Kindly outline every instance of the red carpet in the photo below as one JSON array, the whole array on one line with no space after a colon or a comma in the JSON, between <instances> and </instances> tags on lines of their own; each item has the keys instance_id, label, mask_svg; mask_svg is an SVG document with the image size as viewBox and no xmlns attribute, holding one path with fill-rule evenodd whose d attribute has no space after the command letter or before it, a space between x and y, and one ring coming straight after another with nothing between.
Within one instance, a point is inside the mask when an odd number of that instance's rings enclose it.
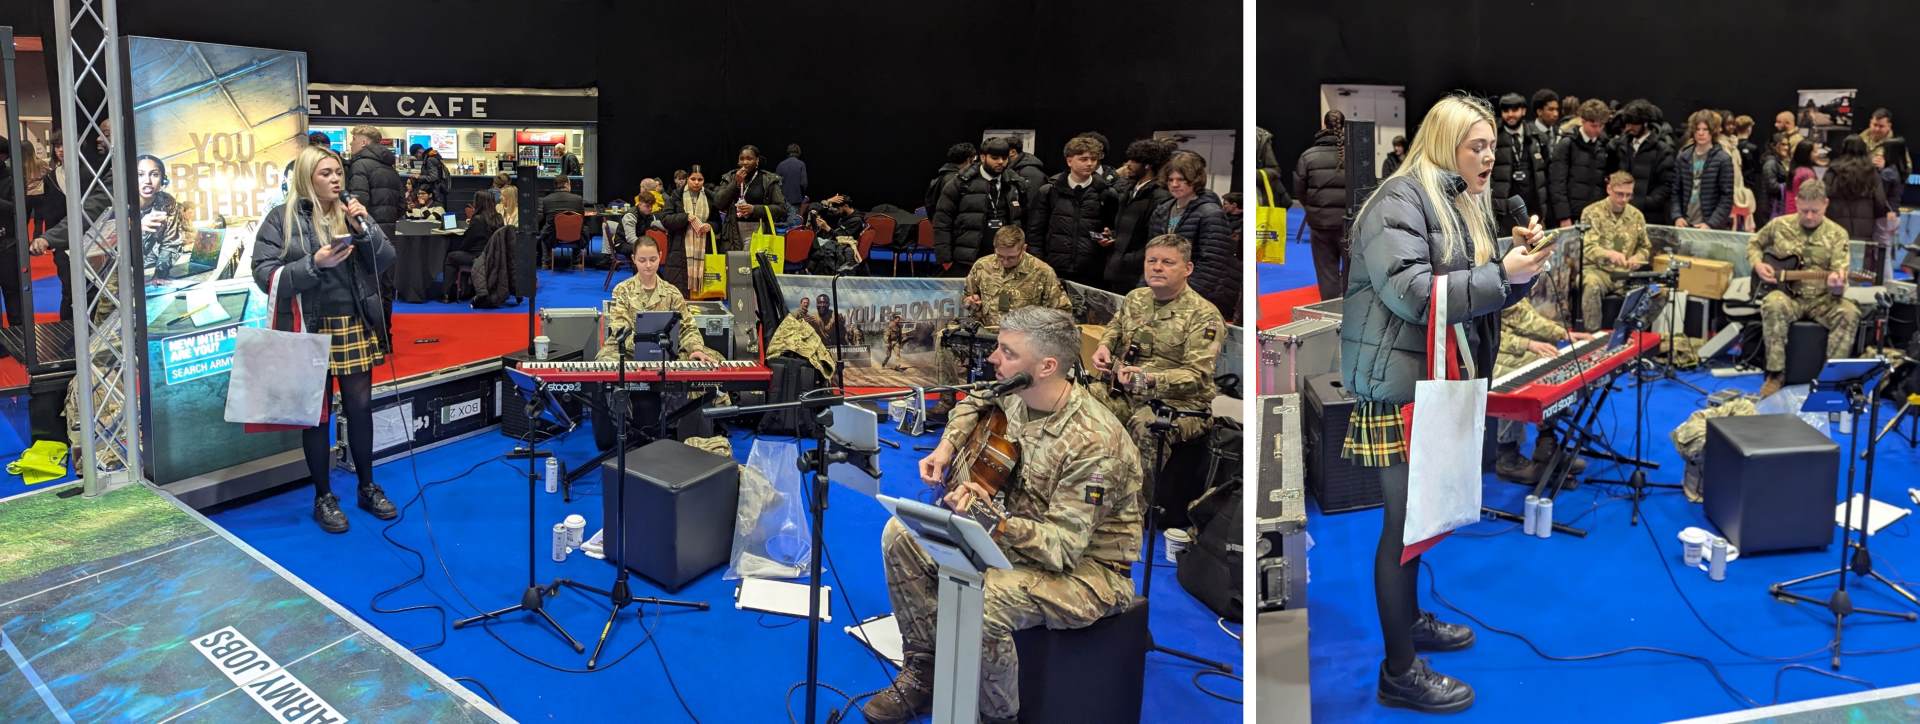
<instances>
[{"instance_id":1,"label":"red carpet","mask_svg":"<svg viewBox=\"0 0 1920 724\"><path fill-rule=\"evenodd\" d=\"M1320 301L1317 286L1305 286L1297 288L1263 295L1259 298L1258 321L1257 325L1259 329L1265 329L1291 322L1292 311L1295 307Z\"/></svg>"},{"instance_id":2,"label":"red carpet","mask_svg":"<svg viewBox=\"0 0 1920 724\"><path fill-rule=\"evenodd\" d=\"M391 363L381 365L374 373L375 382L453 367L525 349L527 344L527 318L524 310L519 313L479 314L432 314L396 313L393 338L395 350ZM437 339L437 342L417 343L421 339Z\"/></svg>"}]
</instances>

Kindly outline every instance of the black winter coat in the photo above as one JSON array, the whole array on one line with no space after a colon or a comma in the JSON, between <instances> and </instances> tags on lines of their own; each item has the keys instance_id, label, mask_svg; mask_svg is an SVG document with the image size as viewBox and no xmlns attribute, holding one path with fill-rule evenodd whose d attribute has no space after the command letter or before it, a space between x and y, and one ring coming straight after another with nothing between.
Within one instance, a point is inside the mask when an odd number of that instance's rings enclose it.
<instances>
[{"instance_id":1,"label":"black winter coat","mask_svg":"<svg viewBox=\"0 0 1920 724\"><path fill-rule=\"evenodd\" d=\"M663 249L660 275L685 293L693 291L685 288L688 271L688 259L685 244L692 219L686 206L684 192L665 193L664 211L657 216L669 235L668 248ZM723 209L713 188L708 186L703 188L701 193L706 196L709 213L703 221L711 226L716 237L723 233L722 213ZM703 246L708 242L701 239Z\"/></svg>"},{"instance_id":2,"label":"black winter coat","mask_svg":"<svg viewBox=\"0 0 1920 724\"><path fill-rule=\"evenodd\" d=\"M254 280L261 291L270 289L276 272L282 270L279 293L275 299L274 329L291 332L293 325L292 310L294 295L318 291L323 271L315 266L311 254L322 242L314 237L311 211L300 212L295 218L297 232L288 234L283 228L285 215L281 206L276 206L263 217L257 233L252 258ZM376 339L386 340L388 326L378 276L394 265L397 255L394 247L377 225L369 225L353 237L354 252L344 263L358 281L357 309ZM303 330L318 330L321 318L331 312L308 300L301 305Z\"/></svg>"},{"instance_id":3,"label":"black winter coat","mask_svg":"<svg viewBox=\"0 0 1920 724\"><path fill-rule=\"evenodd\" d=\"M1304 206L1308 225L1315 228L1340 228L1344 225L1350 199L1346 173L1340 158L1339 135L1329 130L1322 130L1315 137L1310 147L1298 159L1292 195Z\"/></svg>"},{"instance_id":4,"label":"black winter coat","mask_svg":"<svg viewBox=\"0 0 1920 724\"><path fill-rule=\"evenodd\" d=\"M415 189L426 188L431 190L435 205L445 207L450 178L450 173L442 158L436 153L423 154L421 163L415 179Z\"/></svg>"},{"instance_id":5,"label":"black winter coat","mask_svg":"<svg viewBox=\"0 0 1920 724\"><path fill-rule=\"evenodd\" d=\"M922 212L930 218L937 206L942 190L948 181L962 169L962 165L948 163L941 166L935 176L929 183L924 195L924 204Z\"/></svg>"},{"instance_id":6,"label":"black winter coat","mask_svg":"<svg viewBox=\"0 0 1920 724\"><path fill-rule=\"evenodd\" d=\"M746 248L747 239L740 239L736 224L750 220L758 223L762 233L773 233L777 224L785 220L789 212L781 178L775 173L763 170L757 170L745 180L744 197L751 208L746 218L731 220L735 222L716 226L716 231L726 248ZM724 215L732 216L736 201L742 197L742 188L735 180L735 172L729 171L724 174L724 184L714 193Z\"/></svg>"},{"instance_id":7,"label":"black winter coat","mask_svg":"<svg viewBox=\"0 0 1920 724\"><path fill-rule=\"evenodd\" d=\"M352 156L348 169L347 190L362 201L372 219L379 224L393 224L402 218L406 204L404 182L394 168L395 154L391 148L381 144L369 143Z\"/></svg>"},{"instance_id":8,"label":"black winter coat","mask_svg":"<svg viewBox=\"0 0 1920 724\"><path fill-rule=\"evenodd\" d=\"M1116 293L1123 294L1138 286L1143 276L1146 243L1156 236L1151 222L1155 210L1172 199L1170 194L1158 181L1150 180L1135 190L1130 180L1123 180L1121 188L1115 190L1116 211L1113 224L1114 238L1104 273L1105 288Z\"/></svg>"},{"instance_id":9,"label":"black winter coat","mask_svg":"<svg viewBox=\"0 0 1920 724\"><path fill-rule=\"evenodd\" d=\"M1093 275L1103 273L1111 248L1099 244L1095 239L1112 226L1117 200L1110 186L1097 175L1092 177L1088 185L1078 190L1072 188L1065 172L1051 177L1036 196L1027 218L1026 234L1029 252L1046 262L1061 279L1085 280Z\"/></svg>"},{"instance_id":10,"label":"black winter coat","mask_svg":"<svg viewBox=\"0 0 1920 724\"><path fill-rule=\"evenodd\" d=\"M1560 135L1552 147L1549 164L1547 212L1543 214L1543 220L1548 227L1556 226L1562 221L1578 221L1583 209L1606 196L1606 177L1610 173L1611 145L1604 135L1588 143L1577 128L1570 133Z\"/></svg>"},{"instance_id":11,"label":"black winter coat","mask_svg":"<svg viewBox=\"0 0 1920 724\"><path fill-rule=\"evenodd\" d=\"M1000 175L998 195L994 191L994 183L982 176L982 166L976 163L954 176L944 187L932 215L936 260L942 263L950 262L968 268L976 259L992 254L992 232L987 229L992 209L999 209L1007 225L1023 226L1029 193L1020 177L1009 168Z\"/></svg>"},{"instance_id":12,"label":"black winter coat","mask_svg":"<svg viewBox=\"0 0 1920 724\"><path fill-rule=\"evenodd\" d=\"M1194 270L1189 282L1194 290L1216 306L1228 321L1236 320L1240 299L1242 270L1240 250L1233 237L1233 230L1220 203L1220 197L1210 190L1201 190L1196 198L1187 205L1176 226L1170 226L1176 202L1170 197L1155 208L1149 222L1152 237L1165 233L1175 233L1191 242Z\"/></svg>"},{"instance_id":13,"label":"black winter coat","mask_svg":"<svg viewBox=\"0 0 1920 724\"><path fill-rule=\"evenodd\" d=\"M1710 227L1716 229L1730 229L1734 179L1732 159L1720 145L1714 144L1709 148L1700 177L1700 214ZM1663 217L1650 217L1666 222L1686 216L1695 177L1692 168L1696 147L1691 144L1678 152L1672 163L1672 179L1667 214Z\"/></svg>"},{"instance_id":14,"label":"black winter coat","mask_svg":"<svg viewBox=\"0 0 1920 724\"><path fill-rule=\"evenodd\" d=\"M1018 160L1012 161L1009 165L1009 171L1019 176L1022 180L1028 195L1026 201L1029 206L1035 206L1034 201L1047 180L1043 166L1037 157L1029 153L1022 153Z\"/></svg>"},{"instance_id":15,"label":"black winter coat","mask_svg":"<svg viewBox=\"0 0 1920 724\"><path fill-rule=\"evenodd\" d=\"M1494 163L1489 184L1492 200L1503 203L1518 195L1526 204L1530 214L1538 214L1544 219L1550 214L1545 203L1549 171L1547 139L1543 138L1532 123L1522 122L1518 138L1503 127L1495 129L1497 143ZM1515 223L1522 224L1527 220L1521 219Z\"/></svg>"},{"instance_id":16,"label":"black winter coat","mask_svg":"<svg viewBox=\"0 0 1920 724\"><path fill-rule=\"evenodd\" d=\"M1674 216L1666 215L1669 210L1668 202L1672 192L1671 181L1675 152L1664 134L1652 129L1637 153L1633 148L1631 137L1623 135L1612 139L1609 173L1614 170L1627 170L1633 177L1636 184L1631 202L1652 223L1670 223Z\"/></svg>"},{"instance_id":17,"label":"black winter coat","mask_svg":"<svg viewBox=\"0 0 1920 724\"><path fill-rule=\"evenodd\" d=\"M1356 219L1351 236L1351 264L1341 329L1341 370L1344 382L1358 398L1397 404L1413 402L1415 381L1426 377L1427 322L1435 273L1444 274L1448 288L1447 320L1465 320L1468 336L1467 350L1479 376L1491 376L1499 344L1501 310L1526 298L1533 284L1507 285L1496 253L1488 263L1475 265L1466 241L1458 242L1449 256L1437 249L1446 216L1457 213L1452 207L1433 209L1413 178L1401 177L1388 180L1377 189L1365 213Z\"/></svg>"}]
</instances>

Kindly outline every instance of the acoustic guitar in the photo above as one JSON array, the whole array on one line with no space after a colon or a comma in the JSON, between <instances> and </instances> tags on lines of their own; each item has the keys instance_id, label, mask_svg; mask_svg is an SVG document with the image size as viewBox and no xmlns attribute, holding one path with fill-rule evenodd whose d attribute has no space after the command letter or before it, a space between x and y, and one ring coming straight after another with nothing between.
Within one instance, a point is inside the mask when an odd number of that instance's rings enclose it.
<instances>
[{"instance_id":1,"label":"acoustic guitar","mask_svg":"<svg viewBox=\"0 0 1920 724\"><path fill-rule=\"evenodd\" d=\"M993 531L1008 515L996 501L1016 478L1021 455L1020 444L1007 435L1009 421L1004 409L996 404L980 408L986 417L978 420L958 447L940 488L943 496L967 482L972 482L987 490L990 496L975 501L963 512Z\"/></svg>"}]
</instances>

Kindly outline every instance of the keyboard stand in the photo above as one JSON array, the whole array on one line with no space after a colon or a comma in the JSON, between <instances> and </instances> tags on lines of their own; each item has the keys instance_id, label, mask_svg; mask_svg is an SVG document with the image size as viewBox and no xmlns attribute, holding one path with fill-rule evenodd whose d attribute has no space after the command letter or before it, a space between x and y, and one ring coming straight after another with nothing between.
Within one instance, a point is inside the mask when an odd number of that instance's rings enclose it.
<instances>
[{"instance_id":1,"label":"keyboard stand","mask_svg":"<svg viewBox=\"0 0 1920 724\"><path fill-rule=\"evenodd\" d=\"M1612 389L1611 380L1619 374L1618 370L1588 389L1597 390L1597 394L1577 393L1583 397L1563 423L1553 426L1562 429L1557 436L1563 444L1550 455L1536 483L1532 494L1543 499L1555 499L1572 477L1573 461L1578 457L1568 451L1587 449L1589 443L1598 443L1600 438L1592 426ZM1502 519L1524 523L1525 519L1522 515L1490 507L1483 507L1483 514ZM1583 538L1587 535L1586 531L1557 521L1552 524L1554 531ZM1630 365L1622 365L1622 370Z\"/></svg>"},{"instance_id":2,"label":"keyboard stand","mask_svg":"<svg viewBox=\"0 0 1920 724\"><path fill-rule=\"evenodd\" d=\"M597 453L583 464L568 471L564 478L563 484L569 487L580 478L592 474L602 463L615 457L617 450L609 449ZM711 399L714 393L707 391L691 397L687 403L668 413L665 418L665 423L669 428L687 415L705 406ZM629 450L637 449L657 439L656 435L666 436L665 429L651 433L644 430L637 430L632 432L627 445ZM587 404L596 404L594 400L588 399ZM647 394L659 394L659 392L650 390Z\"/></svg>"}]
</instances>

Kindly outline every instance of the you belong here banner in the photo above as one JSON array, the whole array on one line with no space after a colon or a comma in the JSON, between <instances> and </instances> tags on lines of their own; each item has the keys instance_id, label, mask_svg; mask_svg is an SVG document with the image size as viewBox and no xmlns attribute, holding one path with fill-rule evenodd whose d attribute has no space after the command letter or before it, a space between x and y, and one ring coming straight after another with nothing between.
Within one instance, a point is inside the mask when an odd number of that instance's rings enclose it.
<instances>
[{"instance_id":1,"label":"you belong here banner","mask_svg":"<svg viewBox=\"0 0 1920 724\"><path fill-rule=\"evenodd\" d=\"M259 220L280 202L283 169L306 143L305 53L137 37L127 38L136 153L161 158L167 171L160 192L171 198L174 217L163 231L141 239L146 258L143 386L148 394L146 429L152 480L162 485L294 449L300 440L295 433L247 434L224 418L234 337L240 328L264 326L268 300L252 281L250 254Z\"/></svg>"}]
</instances>

